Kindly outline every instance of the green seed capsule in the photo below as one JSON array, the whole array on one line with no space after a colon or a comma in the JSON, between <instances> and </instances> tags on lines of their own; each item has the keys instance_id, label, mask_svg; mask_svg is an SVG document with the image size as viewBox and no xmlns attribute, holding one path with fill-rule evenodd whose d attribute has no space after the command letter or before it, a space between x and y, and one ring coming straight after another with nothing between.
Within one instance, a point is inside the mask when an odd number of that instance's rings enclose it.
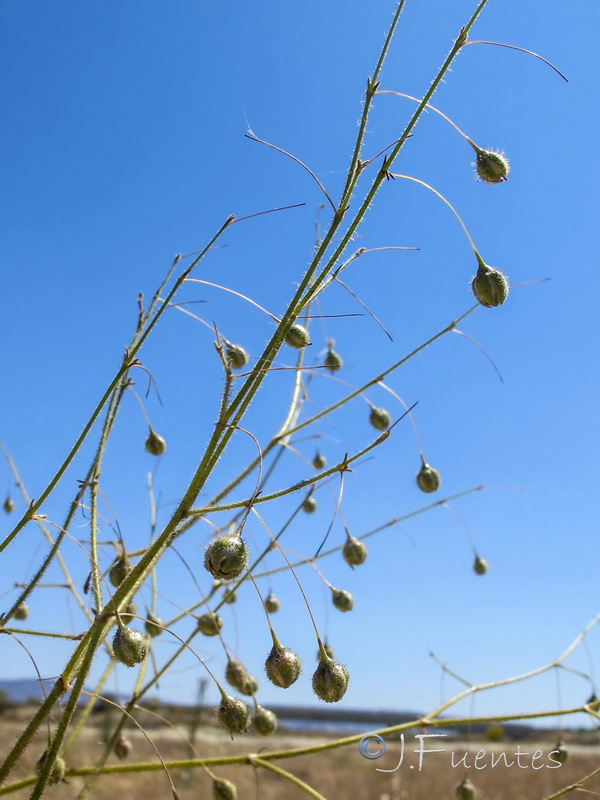
<instances>
[{"instance_id":1,"label":"green seed capsule","mask_svg":"<svg viewBox=\"0 0 600 800\"><path fill-rule=\"evenodd\" d=\"M244 666L240 662L230 659L228 662L225 674L225 678L229 684L245 695L251 696L258 691L258 684L255 678L249 674Z\"/></svg>"},{"instance_id":2,"label":"green seed capsule","mask_svg":"<svg viewBox=\"0 0 600 800\"><path fill-rule=\"evenodd\" d=\"M108 576L110 581L113 586L118 587L125 579L131 570L132 568L130 563L126 556L123 555L116 558L109 570Z\"/></svg>"},{"instance_id":3,"label":"green seed capsule","mask_svg":"<svg viewBox=\"0 0 600 800\"><path fill-rule=\"evenodd\" d=\"M568 757L568 750L564 746L561 741L558 741L553 751L551 751L550 755L553 760L559 762L560 764L564 764Z\"/></svg>"},{"instance_id":4,"label":"green seed capsule","mask_svg":"<svg viewBox=\"0 0 600 800\"><path fill-rule=\"evenodd\" d=\"M507 298L509 292L509 288L507 280L504 274L500 271L484 264L479 264L477 272L473 279L471 284L473 293L478 302L485 307L497 307L503 304Z\"/></svg>"},{"instance_id":5,"label":"green seed capsule","mask_svg":"<svg viewBox=\"0 0 600 800\"><path fill-rule=\"evenodd\" d=\"M113 650L116 660L130 668L144 661L148 653L149 647L149 642L143 634L133 629L119 626L113 638Z\"/></svg>"},{"instance_id":6,"label":"green seed capsule","mask_svg":"<svg viewBox=\"0 0 600 800\"><path fill-rule=\"evenodd\" d=\"M280 606L280 602L278 598L271 593L265 600L265 604L266 610L270 613L275 613L279 610Z\"/></svg>"},{"instance_id":7,"label":"green seed capsule","mask_svg":"<svg viewBox=\"0 0 600 800\"><path fill-rule=\"evenodd\" d=\"M475 167L477 177L486 184L497 184L506 181L510 168L508 160L502 153L491 150L478 150L476 158Z\"/></svg>"},{"instance_id":8,"label":"green seed capsule","mask_svg":"<svg viewBox=\"0 0 600 800\"><path fill-rule=\"evenodd\" d=\"M232 369L242 369L248 362L249 356L246 350L240 346L227 342L225 354L229 362Z\"/></svg>"},{"instance_id":9,"label":"green seed capsule","mask_svg":"<svg viewBox=\"0 0 600 800\"><path fill-rule=\"evenodd\" d=\"M459 800L474 800L476 793L475 787L469 779L466 776L455 788L455 797Z\"/></svg>"},{"instance_id":10,"label":"green seed capsule","mask_svg":"<svg viewBox=\"0 0 600 800\"><path fill-rule=\"evenodd\" d=\"M324 660L321 658L312 678L312 684L315 694L323 701L329 703L335 703L342 699L348 687L349 679L349 673L345 666L330 659Z\"/></svg>"},{"instance_id":11,"label":"green seed capsule","mask_svg":"<svg viewBox=\"0 0 600 800\"><path fill-rule=\"evenodd\" d=\"M24 603L20 603L17 607L14 613L14 618L19 621L23 621L27 619L29 615L29 611L28 606Z\"/></svg>"},{"instance_id":12,"label":"green seed capsule","mask_svg":"<svg viewBox=\"0 0 600 800\"><path fill-rule=\"evenodd\" d=\"M151 612L149 610L147 613L147 617L145 621L145 629L148 636L153 638L161 634L163 630L162 620Z\"/></svg>"},{"instance_id":13,"label":"green seed capsule","mask_svg":"<svg viewBox=\"0 0 600 800\"><path fill-rule=\"evenodd\" d=\"M121 620L125 625L129 624L137 613L137 607L135 603L131 600L125 605L123 609L120 613Z\"/></svg>"},{"instance_id":14,"label":"green seed capsule","mask_svg":"<svg viewBox=\"0 0 600 800\"><path fill-rule=\"evenodd\" d=\"M250 723L250 713L245 703L228 695L223 695L217 714L220 724L230 733L245 733Z\"/></svg>"},{"instance_id":15,"label":"green seed capsule","mask_svg":"<svg viewBox=\"0 0 600 800\"><path fill-rule=\"evenodd\" d=\"M255 729L260 735L267 736L273 734L277 728L277 718L274 712L271 711L260 706L258 706L252 719L252 722Z\"/></svg>"},{"instance_id":16,"label":"green seed capsule","mask_svg":"<svg viewBox=\"0 0 600 800\"><path fill-rule=\"evenodd\" d=\"M372 407L370 413L369 421L376 430L383 431L387 430L391 423L391 418L389 414L385 409L381 408Z\"/></svg>"},{"instance_id":17,"label":"green seed capsule","mask_svg":"<svg viewBox=\"0 0 600 800\"><path fill-rule=\"evenodd\" d=\"M347 564L353 567L363 564L367 558L368 552L366 545L362 542L352 536L348 536L343 548L342 553L343 557Z\"/></svg>"},{"instance_id":18,"label":"green seed capsule","mask_svg":"<svg viewBox=\"0 0 600 800\"><path fill-rule=\"evenodd\" d=\"M228 604L233 604L237 602L237 594L234 590L229 590L224 593L223 598L224 602Z\"/></svg>"},{"instance_id":19,"label":"green seed capsule","mask_svg":"<svg viewBox=\"0 0 600 800\"><path fill-rule=\"evenodd\" d=\"M332 595L333 605L339 610L343 612L351 611L353 607L353 597L347 590L332 589Z\"/></svg>"},{"instance_id":20,"label":"green seed capsule","mask_svg":"<svg viewBox=\"0 0 600 800\"><path fill-rule=\"evenodd\" d=\"M339 354L331 349L329 349L327 354L324 360L324 365L329 371L334 372L340 369L343 365L343 361Z\"/></svg>"},{"instance_id":21,"label":"green seed capsule","mask_svg":"<svg viewBox=\"0 0 600 800\"><path fill-rule=\"evenodd\" d=\"M416 478L417 485L424 493L431 493L437 491L441 483L441 478L439 472L427 464L423 464Z\"/></svg>"},{"instance_id":22,"label":"green seed capsule","mask_svg":"<svg viewBox=\"0 0 600 800\"><path fill-rule=\"evenodd\" d=\"M166 442L164 438L156 433L150 428L149 435L145 443L145 448L147 452L155 456L161 456L166 450Z\"/></svg>"},{"instance_id":23,"label":"green seed capsule","mask_svg":"<svg viewBox=\"0 0 600 800\"><path fill-rule=\"evenodd\" d=\"M223 627L223 620L219 615L214 612L207 612L198 618L197 622L197 626L201 633L206 636L216 636Z\"/></svg>"},{"instance_id":24,"label":"green seed capsule","mask_svg":"<svg viewBox=\"0 0 600 800\"><path fill-rule=\"evenodd\" d=\"M478 575L484 575L488 570L488 562L484 559L477 555L475 559L473 564L473 568L474 572Z\"/></svg>"},{"instance_id":25,"label":"green seed capsule","mask_svg":"<svg viewBox=\"0 0 600 800\"><path fill-rule=\"evenodd\" d=\"M312 513L316 510L317 506L317 502L315 498L311 495L306 498L302 504L302 508L305 513Z\"/></svg>"},{"instance_id":26,"label":"green seed capsule","mask_svg":"<svg viewBox=\"0 0 600 800\"><path fill-rule=\"evenodd\" d=\"M48 779L48 785L55 785L63 781L66 769L65 760L58 755L51 769ZM41 775L43 769L49 754L49 750L47 748L37 761L35 769L37 776Z\"/></svg>"},{"instance_id":27,"label":"green seed capsule","mask_svg":"<svg viewBox=\"0 0 600 800\"><path fill-rule=\"evenodd\" d=\"M312 462L313 467L317 470L321 470L325 468L327 463L326 458L317 452Z\"/></svg>"},{"instance_id":28,"label":"green seed capsule","mask_svg":"<svg viewBox=\"0 0 600 800\"><path fill-rule=\"evenodd\" d=\"M132 749L132 745L130 741L122 734L120 734L115 744L113 749L116 756L121 760L127 758L130 753Z\"/></svg>"},{"instance_id":29,"label":"green seed capsule","mask_svg":"<svg viewBox=\"0 0 600 800\"><path fill-rule=\"evenodd\" d=\"M3 510L8 514L12 513L14 511L15 505L13 500L9 497L7 497L4 502L3 505Z\"/></svg>"},{"instance_id":30,"label":"green seed capsule","mask_svg":"<svg viewBox=\"0 0 600 800\"><path fill-rule=\"evenodd\" d=\"M239 533L235 533L223 536L211 542L206 548L204 563L205 567L214 577L224 581L231 581L240 576L246 567L249 555L248 550Z\"/></svg>"},{"instance_id":31,"label":"green seed capsule","mask_svg":"<svg viewBox=\"0 0 600 800\"><path fill-rule=\"evenodd\" d=\"M309 334L306 328L299 324L293 324L289 329L285 337L285 343L296 349L302 349L309 345L310 339Z\"/></svg>"},{"instance_id":32,"label":"green seed capsule","mask_svg":"<svg viewBox=\"0 0 600 800\"><path fill-rule=\"evenodd\" d=\"M302 666L299 657L287 648L274 645L266 659L265 666L268 678L277 686L284 688L289 688L298 678L301 672Z\"/></svg>"},{"instance_id":33,"label":"green seed capsule","mask_svg":"<svg viewBox=\"0 0 600 800\"><path fill-rule=\"evenodd\" d=\"M217 778L213 780L213 796L214 800L237 800L238 795L236 786L230 781L223 779Z\"/></svg>"}]
</instances>

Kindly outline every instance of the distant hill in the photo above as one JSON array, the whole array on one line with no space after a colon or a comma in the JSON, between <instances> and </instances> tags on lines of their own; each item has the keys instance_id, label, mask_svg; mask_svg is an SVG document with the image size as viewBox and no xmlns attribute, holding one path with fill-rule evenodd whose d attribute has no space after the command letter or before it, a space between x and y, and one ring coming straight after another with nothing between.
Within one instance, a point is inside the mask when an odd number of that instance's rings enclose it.
<instances>
[{"instance_id":1,"label":"distant hill","mask_svg":"<svg viewBox=\"0 0 600 800\"><path fill-rule=\"evenodd\" d=\"M11 680L0 680L0 692L5 692L12 702L17 704L22 703L28 700L42 700L44 697L44 692L40 681L35 679L13 679ZM42 682L47 693L55 683L55 679L47 679Z\"/></svg>"}]
</instances>

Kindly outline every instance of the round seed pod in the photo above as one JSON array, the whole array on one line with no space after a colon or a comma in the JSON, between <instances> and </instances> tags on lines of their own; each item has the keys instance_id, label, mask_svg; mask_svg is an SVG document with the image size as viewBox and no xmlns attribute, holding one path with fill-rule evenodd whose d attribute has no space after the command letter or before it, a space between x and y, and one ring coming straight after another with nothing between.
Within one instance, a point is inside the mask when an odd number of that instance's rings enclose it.
<instances>
[{"instance_id":1,"label":"round seed pod","mask_svg":"<svg viewBox=\"0 0 600 800\"><path fill-rule=\"evenodd\" d=\"M475 559L473 564L473 568L474 572L478 575L484 575L488 570L488 562L484 559L477 555Z\"/></svg>"},{"instance_id":2,"label":"round seed pod","mask_svg":"<svg viewBox=\"0 0 600 800\"><path fill-rule=\"evenodd\" d=\"M332 373L340 369L343 365L343 361L339 354L333 350L329 349L325 357L324 362L324 366Z\"/></svg>"},{"instance_id":3,"label":"round seed pod","mask_svg":"<svg viewBox=\"0 0 600 800\"><path fill-rule=\"evenodd\" d=\"M505 275L501 271L484 264L480 264L471 284L473 293L478 302L485 307L497 307L503 304L508 296L509 290L508 282Z\"/></svg>"},{"instance_id":4,"label":"round seed pod","mask_svg":"<svg viewBox=\"0 0 600 800\"><path fill-rule=\"evenodd\" d=\"M305 513L312 513L316 510L317 506L317 502L315 498L311 495L305 498L302 504L302 508Z\"/></svg>"},{"instance_id":5,"label":"round seed pod","mask_svg":"<svg viewBox=\"0 0 600 800\"><path fill-rule=\"evenodd\" d=\"M372 407L370 413L369 422L376 430L383 431L387 430L391 423L391 418L389 413L385 409L381 408Z\"/></svg>"},{"instance_id":6,"label":"round seed pod","mask_svg":"<svg viewBox=\"0 0 600 800\"><path fill-rule=\"evenodd\" d=\"M348 687L349 679L349 673L345 666L330 659L324 660L320 658L317 668L314 673L312 679L313 690L318 697L325 702L330 703L335 703L342 699Z\"/></svg>"},{"instance_id":7,"label":"round seed pod","mask_svg":"<svg viewBox=\"0 0 600 800\"><path fill-rule=\"evenodd\" d=\"M265 667L267 675L270 681L281 688L289 688L298 678L301 672L302 667L300 658L289 649L274 644L265 662Z\"/></svg>"},{"instance_id":8,"label":"round seed pod","mask_svg":"<svg viewBox=\"0 0 600 800\"><path fill-rule=\"evenodd\" d=\"M19 621L23 621L27 619L29 615L29 610L27 605L22 602L17 607L14 613L14 618Z\"/></svg>"},{"instance_id":9,"label":"round seed pod","mask_svg":"<svg viewBox=\"0 0 600 800\"><path fill-rule=\"evenodd\" d=\"M113 749L116 756L121 760L122 760L129 756L132 750L132 742L121 733L116 741Z\"/></svg>"},{"instance_id":10,"label":"round seed pod","mask_svg":"<svg viewBox=\"0 0 600 800\"><path fill-rule=\"evenodd\" d=\"M265 600L265 604L266 610L270 613L275 613L279 610L280 606L280 602L278 598L271 592Z\"/></svg>"},{"instance_id":11,"label":"round seed pod","mask_svg":"<svg viewBox=\"0 0 600 800\"><path fill-rule=\"evenodd\" d=\"M228 604L233 604L237 602L237 594L234 590L229 590L224 593L223 598L224 602Z\"/></svg>"},{"instance_id":12,"label":"round seed pod","mask_svg":"<svg viewBox=\"0 0 600 800\"><path fill-rule=\"evenodd\" d=\"M475 167L477 178L487 184L497 184L506 181L510 168L509 162L502 152L481 149L477 151Z\"/></svg>"},{"instance_id":13,"label":"round seed pod","mask_svg":"<svg viewBox=\"0 0 600 800\"><path fill-rule=\"evenodd\" d=\"M455 797L459 800L474 800L476 793L475 787L470 780L465 776L462 781L455 787Z\"/></svg>"},{"instance_id":14,"label":"round seed pod","mask_svg":"<svg viewBox=\"0 0 600 800\"><path fill-rule=\"evenodd\" d=\"M225 678L229 684L245 695L252 696L258 689L258 684L255 678L249 674L244 666L240 662L229 659L225 674Z\"/></svg>"},{"instance_id":15,"label":"round seed pod","mask_svg":"<svg viewBox=\"0 0 600 800\"><path fill-rule=\"evenodd\" d=\"M115 559L109 570L108 575L110 583L114 586L117 587L123 582L132 568L129 561L125 555L121 555Z\"/></svg>"},{"instance_id":16,"label":"round seed pod","mask_svg":"<svg viewBox=\"0 0 600 800\"><path fill-rule=\"evenodd\" d=\"M146 634L151 638L159 636L164 630L161 619L155 615L150 611L147 612L147 617L145 621L145 626Z\"/></svg>"},{"instance_id":17,"label":"round seed pod","mask_svg":"<svg viewBox=\"0 0 600 800\"><path fill-rule=\"evenodd\" d=\"M327 463L326 458L318 452L314 456L312 463L313 467L317 470L321 470L325 468Z\"/></svg>"},{"instance_id":18,"label":"round seed pod","mask_svg":"<svg viewBox=\"0 0 600 800\"><path fill-rule=\"evenodd\" d=\"M143 662L147 655L149 648L149 642L143 634L136 630L129 628L119 626L113 638L113 652L116 660L125 665L131 667Z\"/></svg>"},{"instance_id":19,"label":"round seed pod","mask_svg":"<svg viewBox=\"0 0 600 800\"><path fill-rule=\"evenodd\" d=\"M246 350L241 346L227 342L225 354L229 362L232 369L242 369L248 362L249 356Z\"/></svg>"},{"instance_id":20,"label":"round seed pod","mask_svg":"<svg viewBox=\"0 0 600 800\"><path fill-rule=\"evenodd\" d=\"M439 472L424 462L416 478L416 481L419 488L422 491L426 493L431 493L437 491L441 483L441 478Z\"/></svg>"},{"instance_id":21,"label":"round seed pod","mask_svg":"<svg viewBox=\"0 0 600 800\"><path fill-rule=\"evenodd\" d=\"M201 633L206 636L216 636L223 627L223 620L219 615L214 612L207 612L198 618L197 622L197 626Z\"/></svg>"},{"instance_id":22,"label":"round seed pod","mask_svg":"<svg viewBox=\"0 0 600 800\"><path fill-rule=\"evenodd\" d=\"M274 712L271 711L260 706L258 706L252 718L252 722L256 731L261 735L266 736L273 734L277 728L277 718Z\"/></svg>"},{"instance_id":23,"label":"round seed pod","mask_svg":"<svg viewBox=\"0 0 600 800\"><path fill-rule=\"evenodd\" d=\"M342 552L343 557L347 564L353 567L363 564L367 558L368 552L366 545L359 540L349 535L343 547Z\"/></svg>"},{"instance_id":24,"label":"round seed pod","mask_svg":"<svg viewBox=\"0 0 600 800\"><path fill-rule=\"evenodd\" d=\"M224 779L216 778L213 781L213 796L214 800L237 800L238 795L236 786L230 781Z\"/></svg>"},{"instance_id":25,"label":"round seed pod","mask_svg":"<svg viewBox=\"0 0 600 800\"><path fill-rule=\"evenodd\" d=\"M302 349L309 345L310 339L307 329L303 326L296 323L290 327L285 337L285 343L291 347L298 349Z\"/></svg>"},{"instance_id":26,"label":"round seed pod","mask_svg":"<svg viewBox=\"0 0 600 800\"><path fill-rule=\"evenodd\" d=\"M351 611L353 607L353 597L347 590L332 589L332 595L333 605L339 610L343 612Z\"/></svg>"},{"instance_id":27,"label":"round seed pod","mask_svg":"<svg viewBox=\"0 0 600 800\"><path fill-rule=\"evenodd\" d=\"M15 505L13 500L9 497L7 497L4 502L3 505L3 510L8 514L12 513L14 511Z\"/></svg>"},{"instance_id":28,"label":"round seed pod","mask_svg":"<svg viewBox=\"0 0 600 800\"><path fill-rule=\"evenodd\" d=\"M245 733L250 722L250 713L245 703L228 695L223 695L217 714L220 723L230 734L239 733Z\"/></svg>"},{"instance_id":29,"label":"round seed pod","mask_svg":"<svg viewBox=\"0 0 600 800\"><path fill-rule=\"evenodd\" d=\"M564 746L560 740L559 740L551 753L552 760L559 762L560 764L564 764L568 757L568 750Z\"/></svg>"},{"instance_id":30,"label":"round seed pod","mask_svg":"<svg viewBox=\"0 0 600 800\"><path fill-rule=\"evenodd\" d=\"M134 601L130 600L124 607L120 613L121 621L125 624L129 624L137 613L137 607Z\"/></svg>"},{"instance_id":31,"label":"round seed pod","mask_svg":"<svg viewBox=\"0 0 600 800\"><path fill-rule=\"evenodd\" d=\"M224 581L231 581L240 576L246 567L248 559L248 549L238 532L222 536L209 544L206 549L204 563L205 567L214 577Z\"/></svg>"},{"instance_id":32,"label":"round seed pod","mask_svg":"<svg viewBox=\"0 0 600 800\"><path fill-rule=\"evenodd\" d=\"M47 781L48 785L55 785L63 781L66 769L65 761L61 756L57 756L55 761L52 767ZM36 763L35 771L38 776L41 774L47 760L49 751L47 748L39 758Z\"/></svg>"},{"instance_id":33,"label":"round seed pod","mask_svg":"<svg viewBox=\"0 0 600 800\"><path fill-rule=\"evenodd\" d=\"M166 450L166 442L164 438L156 433L150 428L149 435L145 443L145 448L147 452L155 456L161 456Z\"/></svg>"}]
</instances>

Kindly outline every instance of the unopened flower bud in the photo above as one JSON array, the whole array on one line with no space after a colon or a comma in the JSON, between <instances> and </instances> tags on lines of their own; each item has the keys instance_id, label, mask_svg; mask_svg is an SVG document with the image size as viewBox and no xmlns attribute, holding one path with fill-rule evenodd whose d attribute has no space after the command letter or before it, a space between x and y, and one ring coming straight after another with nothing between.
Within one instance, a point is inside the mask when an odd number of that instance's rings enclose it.
<instances>
[{"instance_id":1,"label":"unopened flower bud","mask_svg":"<svg viewBox=\"0 0 600 800\"><path fill-rule=\"evenodd\" d=\"M237 800L238 795L236 786L231 781L223 779L217 778L213 780L213 796L214 800Z\"/></svg>"},{"instance_id":2,"label":"unopened flower bud","mask_svg":"<svg viewBox=\"0 0 600 800\"><path fill-rule=\"evenodd\" d=\"M332 589L332 595L333 605L339 610L343 612L351 611L353 607L353 597L347 590Z\"/></svg>"},{"instance_id":3,"label":"unopened flower bud","mask_svg":"<svg viewBox=\"0 0 600 800\"><path fill-rule=\"evenodd\" d=\"M278 598L271 592L265 600L265 604L266 610L270 613L275 613L279 610L280 606L280 602Z\"/></svg>"},{"instance_id":4,"label":"unopened flower bud","mask_svg":"<svg viewBox=\"0 0 600 800\"><path fill-rule=\"evenodd\" d=\"M424 462L416 478L416 481L419 488L426 493L431 493L437 491L441 483L441 478L439 472Z\"/></svg>"},{"instance_id":5,"label":"unopened flower bud","mask_svg":"<svg viewBox=\"0 0 600 800\"><path fill-rule=\"evenodd\" d=\"M300 658L289 649L274 644L265 662L265 668L269 679L277 686L283 688L287 688L293 684L298 678L301 672L302 667Z\"/></svg>"},{"instance_id":6,"label":"unopened flower bud","mask_svg":"<svg viewBox=\"0 0 600 800\"><path fill-rule=\"evenodd\" d=\"M285 337L285 343L296 349L302 349L309 345L310 338L307 329L301 325L296 323L290 327Z\"/></svg>"},{"instance_id":7,"label":"unopened flower bud","mask_svg":"<svg viewBox=\"0 0 600 800\"><path fill-rule=\"evenodd\" d=\"M238 345L227 342L225 354L230 363L232 369L242 369L248 362L249 356L245 349Z\"/></svg>"},{"instance_id":8,"label":"unopened flower bud","mask_svg":"<svg viewBox=\"0 0 600 800\"><path fill-rule=\"evenodd\" d=\"M147 635L151 637L155 637L161 634L163 630L162 620L151 612L149 610L147 613L147 617L145 621L145 628Z\"/></svg>"},{"instance_id":9,"label":"unopened flower bud","mask_svg":"<svg viewBox=\"0 0 600 800\"><path fill-rule=\"evenodd\" d=\"M145 448L147 452L155 456L161 456L166 450L166 442L164 438L156 433L150 428L149 435L145 443Z\"/></svg>"},{"instance_id":10,"label":"unopened flower bud","mask_svg":"<svg viewBox=\"0 0 600 800\"><path fill-rule=\"evenodd\" d=\"M226 581L234 580L241 575L245 568L248 560L248 550L239 533L235 533L222 536L209 544L206 549L204 563L206 569L216 578Z\"/></svg>"},{"instance_id":11,"label":"unopened flower bud","mask_svg":"<svg viewBox=\"0 0 600 800\"><path fill-rule=\"evenodd\" d=\"M509 288L507 280L505 276L501 271L484 264L480 263L476 274L472 280L472 290L478 302L485 307L498 307L504 303L509 293Z\"/></svg>"},{"instance_id":12,"label":"unopened flower bud","mask_svg":"<svg viewBox=\"0 0 600 800\"><path fill-rule=\"evenodd\" d=\"M206 636L213 636L217 635L223 626L223 620L219 615L214 612L207 612L198 618L197 622L197 626L201 633Z\"/></svg>"},{"instance_id":13,"label":"unopened flower bud","mask_svg":"<svg viewBox=\"0 0 600 800\"><path fill-rule=\"evenodd\" d=\"M488 570L488 562L484 559L477 555L475 559L473 564L473 568L474 572L478 575L484 575Z\"/></svg>"},{"instance_id":14,"label":"unopened flower bud","mask_svg":"<svg viewBox=\"0 0 600 800\"><path fill-rule=\"evenodd\" d=\"M312 513L316 510L317 506L317 502L315 498L311 495L306 497L302 504L302 509L307 513Z\"/></svg>"},{"instance_id":15,"label":"unopened flower bud","mask_svg":"<svg viewBox=\"0 0 600 800\"><path fill-rule=\"evenodd\" d=\"M132 749L132 745L130 740L126 738L123 734L120 734L114 746L114 752L117 757L122 760L126 758L130 753Z\"/></svg>"},{"instance_id":16,"label":"unopened flower bud","mask_svg":"<svg viewBox=\"0 0 600 800\"><path fill-rule=\"evenodd\" d=\"M57 756L52 767L47 781L48 785L55 785L63 781L66 769L65 761L61 756ZM37 776L41 774L49 754L49 750L47 748L37 761L35 769Z\"/></svg>"},{"instance_id":17,"label":"unopened flower bud","mask_svg":"<svg viewBox=\"0 0 600 800\"><path fill-rule=\"evenodd\" d=\"M391 418L389 414L385 409L381 408L372 407L370 413L369 421L376 430L383 431L387 430L391 423Z\"/></svg>"},{"instance_id":18,"label":"unopened flower bud","mask_svg":"<svg viewBox=\"0 0 600 800\"><path fill-rule=\"evenodd\" d=\"M230 733L245 733L248 727L250 720L250 713L245 703L228 695L223 695L218 711L218 718L221 725Z\"/></svg>"},{"instance_id":19,"label":"unopened flower bud","mask_svg":"<svg viewBox=\"0 0 600 800\"><path fill-rule=\"evenodd\" d=\"M147 655L149 648L149 642L143 634L136 630L130 628L119 626L113 638L113 650L116 660L125 665L131 667L143 662Z\"/></svg>"},{"instance_id":20,"label":"unopened flower bud","mask_svg":"<svg viewBox=\"0 0 600 800\"><path fill-rule=\"evenodd\" d=\"M14 618L19 621L25 621L29 615L29 609L27 605L22 602L16 607L14 614Z\"/></svg>"},{"instance_id":21,"label":"unopened flower bud","mask_svg":"<svg viewBox=\"0 0 600 800\"><path fill-rule=\"evenodd\" d=\"M277 728L277 718L274 712L271 711L260 706L258 706L253 716L252 721L254 727L259 734L265 736L273 734Z\"/></svg>"},{"instance_id":22,"label":"unopened flower bud","mask_svg":"<svg viewBox=\"0 0 600 800\"><path fill-rule=\"evenodd\" d=\"M15 505L13 500L9 497L7 497L4 502L3 505L3 510L8 514L12 513L14 511Z\"/></svg>"},{"instance_id":23,"label":"unopened flower bud","mask_svg":"<svg viewBox=\"0 0 600 800\"><path fill-rule=\"evenodd\" d=\"M508 159L501 152L490 150L484 150L478 149L476 158L475 167L477 177L486 184L497 184L506 181L510 168Z\"/></svg>"},{"instance_id":24,"label":"unopened flower bud","mask_svg":"<svg viewBox=\"0 0 600 800\"><path fill-rule=\"evenodd\" d=\"M330 659L324 660L320 658L319 663L312 677L312 684L315 694L322 700L328 703L332 703L337 702L342 699L348 687L349 679L349 673L345 666Z\"/></svg>"},{"instance_id":25,"label":"unopened flower bud","mask_svg":"<svg viewBox=\"0 0 600 800\"><path fill-rule=\"evenodd\" d=\"M329 349L325 357L324 361L324 365L327 369L333 373L338 370L343 366L343 361L339 354L333 350Z\"/></svg>"},{"instance_id":26,"label":"unopened flower bud","mask_svg":"<svg viewBox=\"0 0 600 800\"><path fill-rule=\"evenodd\" d=\"M327 462L325 457L318 452L314 456L312 463L313 467L317 470L321 470L325 468Z\"/></svg>"},{"instance_id":27,"label":"unopened flower bud","mask_svg":"<svg viewBox=\"0 0 600 800\"><path fill-rule=\"evenodd\" d=\"M132 568L130 563L126 556L123 555L116 558L109 570L108 576L110 583L117 588L125 579Z\"/></svg>"},{"instance_id":28,"label":"unopened flower bud","mask_svg":"<svg viewBox=\"0 0 600 800\"><path fill-rule=\"evenodd\" d=\"M367 547L364 543L352 536L348 536L343 548L342 552L344 560L352 567L363 564L367 557L368 553Z\"/></svg>"}]
</instances>

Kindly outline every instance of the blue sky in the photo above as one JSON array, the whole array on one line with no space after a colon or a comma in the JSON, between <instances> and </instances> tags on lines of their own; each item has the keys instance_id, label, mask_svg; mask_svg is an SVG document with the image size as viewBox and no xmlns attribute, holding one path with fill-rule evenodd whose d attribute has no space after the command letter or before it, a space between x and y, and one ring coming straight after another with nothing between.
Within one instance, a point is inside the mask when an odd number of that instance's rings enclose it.
<instances>
[{"instance_id":1,"label":"blue sky","mask_svg":"<svg viewBox=\"0 0 600 800\"><path fill-rule=\"evenodd\" d=\"M194 275L227 285L280 315L312 255L317 215L324 227L330 219L317 185L292 161L243 137L248 129L305 161L337 199L349 163L367 77L372 71L395 5L387 0L358 4L307 1L299 7L265 0L257 4L93 0L84 4L58 0L50 4L5 2L0 10L3 218L0 245L4 297L0 326L4 390L0 395L0 439L14 458L31 495L39 497L114 373L135 325L137 293L151 294L176 254L199 250L231 212L238 217L299 202L305 206L233 225ZM430 709L440 698L440 672L427 654L432 650L455 671L476 683L530 670L554 659L597 612L598 429L597 246L598 7L589 0L578 5L490 1L470 37L524 46L552 60L570 80L567 84L541 62L516 51L480 45L465 47L432 102L481 146L504 149L511 162L510 179L498 187L474 181L471 147L433 112L424 116L394 168L435 186L458 209L485 261L506 271L512 284L549 279L514 289L502 309L478 309L460 327L492 356L503 382L469 340L451 333L392 375L388 384L409 403L419 401L414 413L426 458L442 475L444 497L480 485L491 488L453 503L491 568L484 578L472 574L472 552L461 520L440 507L369 539L369 561L353 572L337 557L320 563L329 582L353 592L356 610L343 616L330 608L318 577L307 568L300 571L317 620L353 676L346 706ZM444 327L472 304L468 283L477 265L463 232L448 208L420 185L398 180L384 184L359 231L358 247L414 246L420 251L368 253L346 272L346 282L389 329L393 342L366 316L313 321L310 363L317 363L329 337L345 361L338 378L358 386ZM133 394L127 398L104 464L102 486L130 548L143 547L149 536L146 472L153 469L162 523L181 495L214 422L222 379L209 330L170 310L140 356L157 382L163 405L152 391L144 404L152 424L169 442L160 464L144 453L145 421ZM342 513L356 536L428 503L413 481L420 462L409 424L403 421L383 448L346 478ZM431 8L409 1L382 76L381 87L422 97L475 2L434 3ZM316 644L291 576L279 573L259 585L280 595L283 607L274 620L280 639L306 658L305 677L286 694L262 681L262 702L314 703L309 681ZM203 302L192 309L257 358L274 327L267 317L232 295L191 283L179 300ZM225 608L227 641L257 676L270 645L257 597L247 585L235 608ZM366 402L355 400L313 431L330 463L373 440ZM476 713L531 711L557 705L555 678L551 677L477 700ZM2 607L7 606L46 550L37 532L28 529L3 555ZM374 155L398 136L414 108L410 101L387 95L376 98L363 157ZM264 443L284 415L292 373L273 374L244 423ZM159 572L159 613L164 619L198 599L198 591L178 559L168 555ZM82 624L73 605L56 590L40 589L31 600L31 626L78 631ZM318 512L293 524L288 550L311 556L328 527L336 504L327 489L320 489ZM59 525L92 453L93 436L43 511ZM191 656L160 685L163 696L193 699L201 672ZM243 436L218 466L205 499L254 454ZM198 527L179 548L205 590L208 584L201 562L208 529ZM44 674L56 674L68 649L36 640L30 646ZM338 286L322 298L322 314L355 314L362 309ZM318 409L341 396L342 387L320 374L312 380L310 400ZM278 489L311 473L305 463L290 454L270 486ZM590 685L564 673L560 683L563 706L587 700ZM4 642L5 678L32 671L18 647ZM569 663L585 673L598 658L597 631ZM367 397L397 417L403 409L386 391L372 388ZM85 581L86 563L75 543L66 545L76 583ZM291 505L281 501L266 512L273 529L286 520ZM255 522L247 533L252 548L265 541ZM159 661L173 650L166 638L155 643ZM309 460L314 455L315 439L296 445ZM344 532L337 521L329 541L341 545ZM294 354L282 349L277 365L291 366ZM218 647L201 652L219 669ZM147 379L139 372L136 389L144 397ZM11 482L4 465L0 472L2 492ZM447 678L441 693L448 698L456 686ZM131 675L119 672L119 687L131 685ZM85 539L85 518L74 533Z\"/></svg>"}]
</instances>

